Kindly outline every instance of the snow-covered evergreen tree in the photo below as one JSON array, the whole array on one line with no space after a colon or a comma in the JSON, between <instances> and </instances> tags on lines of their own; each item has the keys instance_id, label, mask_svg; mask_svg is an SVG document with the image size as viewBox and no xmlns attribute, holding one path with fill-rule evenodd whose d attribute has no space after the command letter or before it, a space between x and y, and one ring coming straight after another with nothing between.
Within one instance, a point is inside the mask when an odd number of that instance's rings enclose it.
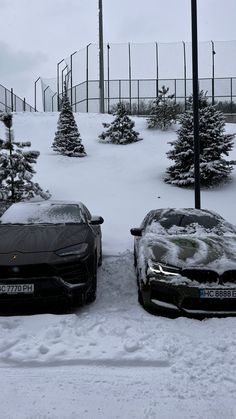
<instances>
[{"instance_id":1,"label":"snow-covered evergreen tree","mask_svg":"<svg viewBox=\"0 0 236 419\"><path fill-rule=\"evenodd\" d=\"M86 153L84 147L81 142L80 134L73 114L72 108L67 95L67 90L65 85L61 106L61 110L58 121L57 125L57 129L54 140L52 146L53 150L58 152L63 155L71 157L82 157L86 156Z\"/></svg>"},{"instance_id":2,"label":"snow-covered evergreen tree","mask_svg":"<svg viewBox=\"0 0 236 419\"><path fill-rule=\"evenodd\" d=\"M139 132L137 132L133 129L135 124L130 118L127 113L124 103L119 103L116 110L114 114L115 118L111 124L107 123L103 123L103 126L108 129L98 136L104 142L118 144L126 144L139 141L139 140L143 139L139 137Z\"/></svg>"},{"instance_id":3,"label":"snow-covered evergreen tree","mask_svg":"<svg viewBox=\"0 0 236 419\"><path fill-rule=\"evenodd\" d=\"M32 144L29 142L20 142L14 141L14 134L12 126L12 113L4 113L0 115L0 119L4 124L6 128L6 141L0 140L0 199L11 203L29 199L38 196L42 197L43 199L47 199L51 197L49 191L43 191L39 184L32 181L33 175L36 173L32 166L36 162L39 155L39 151L27 150L29 151L23 151L24 148L29 148Z\"/></svg>"},{"instance_id":4,"label":"snow-covered evergreen tree","mask_svg":"<svg viewBox=\"0 0 236 419\"><path fill-rule=\"evenodd\" d=\"M209 105L205 94L202 90L199 95L199 129L200 151L200 179L201 185L206 187L220 183L228 178L233 168L234 161L225 160L222 155L228 156L233 147L233 141L234 135L230 134L225 134L225 121L222 112L218 111L215 106ZM168 183L175 184L179 186L189 186L194 184L194 145L193 122L193 110L191 106L180 118L180 122L181 126L177 132L177 140L170 142L173 149L167 152L168 158L176 162L167 169L165 181ZM190 106L192 103L192 98L190 98Z\"/></svg>"},{"instance_id":5,"label":"snow-covered evergreen tree","mask_svg":"<svg viewBox=\"0 0 236 419\"><path fill-rule=\"evenodd\" d=\"M173 100L174 95L166 95L169 91L169 87L162 86L162 89L158 90L159 93L158 97L154 100L151 108L150 115L147 119L148 128L159 128L165 130L175 122L176 118L176 105Z\"/></svg>"}]
</instances>

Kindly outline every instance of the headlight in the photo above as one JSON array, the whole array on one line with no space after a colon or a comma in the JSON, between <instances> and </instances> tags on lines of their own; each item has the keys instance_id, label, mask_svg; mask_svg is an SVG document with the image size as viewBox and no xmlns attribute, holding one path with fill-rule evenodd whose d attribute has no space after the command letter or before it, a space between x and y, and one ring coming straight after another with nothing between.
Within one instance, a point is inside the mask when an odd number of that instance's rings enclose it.
<instances>
[{"instance_id":1,"label":"headlight","mask_svg":"<svg viewBox=\"0 0 236 419\"><path fill-rule=\"evenodd\" d=\"M58 256L64 257L69 256L80 256L85 255L88 249L88 244L86 243L81 243L79 244L60 249L55 252Z\"/></svg>"},{"instance_id":2,"label":"headlight","mask_svg":"<svg viewBox=\"0 0 236 419\"><path fill-rule=\"evenodd\" d=\"M153 261L149 259L148 262L147 274L156 274L168 276L176 276L180 275L181 271L182 270L176 267L165 265L161 263L153 262Z\"/></svg>"}]
</instances>

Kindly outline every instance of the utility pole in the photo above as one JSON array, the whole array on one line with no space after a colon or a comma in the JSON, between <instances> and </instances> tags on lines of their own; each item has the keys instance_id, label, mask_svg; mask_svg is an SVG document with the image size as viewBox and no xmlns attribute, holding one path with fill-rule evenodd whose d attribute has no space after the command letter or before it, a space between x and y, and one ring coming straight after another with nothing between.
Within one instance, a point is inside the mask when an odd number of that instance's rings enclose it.
<instances>
[{"instance_id":1,"label":"utility pole","mask_svg":"<svg viewBox=\"0 0 236 419\"><path fill-rule=\"evenodd\" d=\"M104 63L103 44L103 23L102 4L102 0L98 0L99 18L99 83L100 103L100 113L104 113Z\"/></svg>"},{"instance_id":2,"label":"utility pole","mask_svg":"<svg viewBox=\"0 0 236 419\"><path fill-rule=\"evenodd\" d=\"M195 191L195 209L201 209L200 190L200 151L199 128L199 98L198 75L198 47L197 24L197 0L191 0L192 22L192 68L193 90L193 111L194 133L194 161Z\"/></svg>"}]
</instances>

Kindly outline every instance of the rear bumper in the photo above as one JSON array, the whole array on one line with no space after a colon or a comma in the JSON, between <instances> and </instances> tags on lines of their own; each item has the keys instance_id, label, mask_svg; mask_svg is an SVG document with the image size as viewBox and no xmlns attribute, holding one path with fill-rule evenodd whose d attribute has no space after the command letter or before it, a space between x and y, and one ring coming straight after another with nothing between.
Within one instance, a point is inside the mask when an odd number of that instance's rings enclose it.
<instances>
[{"instance_id":1,"label":"rear bumper","mask_svg":"<svg viewBox=\"0 0 236 419\"><path fill-rule=\"evenodd\" d=\"M202 299L199 295L199 288L182 285L177 285L169 284L163 281L151 280L142 285L142 294L144 306L152 313L161 314L173 317L185 316L193 318L236 316L236 299L226 299L222 298L212 299Z\"/></svg>"}]
</instances>

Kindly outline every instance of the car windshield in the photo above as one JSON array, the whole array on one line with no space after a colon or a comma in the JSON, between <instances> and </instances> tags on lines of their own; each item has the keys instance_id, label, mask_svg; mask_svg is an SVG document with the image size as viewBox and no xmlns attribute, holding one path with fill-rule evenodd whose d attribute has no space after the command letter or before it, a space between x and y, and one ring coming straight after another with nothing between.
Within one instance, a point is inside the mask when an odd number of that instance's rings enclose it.
<instances>
[{"instance_id":1,"label":"car windshield","mask_svg":"<svg viewBox=\"0 0 236 419\"><path fill-rule=\"evenodd\" d=\"M163 218L159 220L160 224L165 228L168 229L174 225L181 227L186 227L190 225L197 224L204 228L209 229L210 229L219 225L220 224L220 220L214 217L206 215L199 215L197 216L189 214L185 215L183 214L174 214L167 217L163 217Z\"/></svg>"},{"instance_id":2,"label":"car windshield","mask_svg":"<svg viewBox=\"0 0 236 419\"><path fill-rule=\"evenodd\" d=\"M84 223L85 221L79 205L73 204L46 204L20 204L12 205L2 216L0 220L1 224L61 224L80 223Z\"/></svg>"},{"instance_id":3,"label":"car windshield","mask_svg":"<svg viewBox=\"0 0 236 419\"><path fill-rule=\"evenodd\" d=\"M206 212L201 212L200 214L197 210L192 212L188 211L168 211L163 214L158 213L153 215L149 221L149 227L152 230L158 230L159 234L191 234L196 233L201 231L216 233L216 234L233 233L235 234L235 231L232 226L228 223L221 217L215 214L210 214Z\"/></svg>"}]
</instances>

